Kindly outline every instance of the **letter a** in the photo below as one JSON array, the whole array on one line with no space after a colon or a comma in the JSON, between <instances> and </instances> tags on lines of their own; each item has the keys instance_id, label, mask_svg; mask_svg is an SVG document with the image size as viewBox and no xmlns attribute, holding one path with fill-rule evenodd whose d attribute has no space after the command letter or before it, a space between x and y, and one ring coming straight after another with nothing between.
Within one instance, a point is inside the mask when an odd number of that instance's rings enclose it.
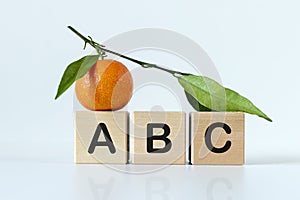
<instances>
[{"instance_id":1,"label":"letter a","mask_svg":"<svg viewBox=\"0 0 300 200\"><path fill-rule=\"evenodd\" d=\"M108 130L105 124L103 123L99 123L97 127L95 132L88 150L89 153L92 154L97 146L108 146L110 153L114 154L116 151L115 147L111 138ZM102 129L105 139L105 141L98 141L101 131Z\"/></svg>"}]
</instances>

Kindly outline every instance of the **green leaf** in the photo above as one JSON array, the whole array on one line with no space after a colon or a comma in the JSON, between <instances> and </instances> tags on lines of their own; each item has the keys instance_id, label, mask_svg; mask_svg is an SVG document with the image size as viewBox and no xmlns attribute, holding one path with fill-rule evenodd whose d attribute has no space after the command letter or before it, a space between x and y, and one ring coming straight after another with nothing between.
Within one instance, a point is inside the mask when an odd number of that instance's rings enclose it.
<instances>
[{"instance_id":1,"label":"green leaf","mask_svg":"<svg viewBox=\"0 0 300 200\"><path fill-rule=\"evenodd\" d=\"M250 114L254 114L267 120L272 121L271 119L258 108L249 100L236 92L228 88L224 87L212 79L204 76L198 76L189 74L191 75L183 75L178 77L178 81L185 90L188 93L196 99L203 106L212 110L218 111L241 112L245 112Z\"/></svg>"},{"instance_id":2,"label":"green leaf","mask_svg":"<svg viewBox=\"0 0 300 200\"><path fill-rule=\"evenodd\" d=\"M185 91L185 94L189 102L193 108L197 111L212 111L212 110L206 107L201 104L191 95Z\"/></svg>"},{"instance_id":3,"label":"green leaf","mask_svg":"<svg viewBox=\"0 0 300 200\"><path fill-rule=\"evenodd\" d=\"M99 57L99 55L88 55L90 56L85 56L78 60L68 65L61 79L57 92L55 99L56 99L60 96L77 80L85 75L97 61Z\"/></svg>"}]
</instances>

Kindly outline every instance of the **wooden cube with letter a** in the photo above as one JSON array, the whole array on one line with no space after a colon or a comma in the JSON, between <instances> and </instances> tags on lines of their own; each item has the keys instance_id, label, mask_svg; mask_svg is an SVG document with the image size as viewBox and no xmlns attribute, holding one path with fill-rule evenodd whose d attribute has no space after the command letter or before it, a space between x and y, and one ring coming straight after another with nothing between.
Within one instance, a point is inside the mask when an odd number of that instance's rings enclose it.
<instances>
[{"instance_id":1,"label":"wooden cube with letter a","mask_svg":"<svg viewBox=\"0 0 300 200\"><path fill-rule=\"evenodd\" d=\"M244 164L244 113L234 112L198 112L196 113L191 113L191 135L190 139L191 145L190 149L191 149L190 155L191 163L196 165L200 164L213 164L217 165L228 164Z\"/></svg>"},{"instance_id":2,"label":"wooden cube with letter a","mask_svg":"<svg viewBox=\"0 0 300 200\"><path fill-rule=\"evenodd\" d=\"M185 158L186 149L185 134L186 130L185 123L186 120L185 113L181 112L134 112L134 153L133 164L185 164L186 160Z\"/></svg>"},{"instance_id":3,"label":"wooden cube with letter a","mask_svg":"<svg viewBox=\"0 0 300 200\"><path fill-rule=\"evenodd\" d=\"M129 147L128 138L128 112L122 112L82 111L77 111L75 114L75 162L78 163L99 163L122 164L126 164L128 161L128 151Z\"/></svg>"}]
</instances>

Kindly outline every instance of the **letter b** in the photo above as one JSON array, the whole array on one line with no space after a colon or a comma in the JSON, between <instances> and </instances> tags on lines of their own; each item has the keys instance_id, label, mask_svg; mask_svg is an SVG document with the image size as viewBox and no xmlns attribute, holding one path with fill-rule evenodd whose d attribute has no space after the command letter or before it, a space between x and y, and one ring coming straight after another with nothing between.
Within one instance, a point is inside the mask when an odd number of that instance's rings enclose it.
<instances>
[{"instance_id":1,"label":"letter b","mask_svg":"<svg viewBox=\"0 0 300 200\"><path fill-rule=\"evenodd\" d=\"M159 123L151 123L147 124L147 152L150 153L164 153L168 152L171 148L172 146L172 142L167 137L170 133L170 128L167 124ZM165 142L165 146L162 148L154 148L153 145L154 145L153 142L155 140L161 140ZM164 131L163 135L153 135L154 131L155 128L159 128L164 130Z\"/></svg>"}]
</instances>

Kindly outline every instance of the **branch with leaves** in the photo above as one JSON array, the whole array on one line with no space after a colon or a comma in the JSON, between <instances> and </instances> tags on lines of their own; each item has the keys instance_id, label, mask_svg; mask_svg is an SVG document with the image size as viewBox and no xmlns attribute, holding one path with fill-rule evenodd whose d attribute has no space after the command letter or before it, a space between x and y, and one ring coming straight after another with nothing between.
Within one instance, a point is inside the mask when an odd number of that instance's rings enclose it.
<instances>
[{"instance_id":1,"label":"branch with leaves","mask_svg":"<svg viewBox=\"0 0 300 200\"><path fill-rule=\"evenodd\" d=\"M232 90L223 86L209 77L195 75L172 70L161 67L158 65L141 61L121 54L108 49L104 46L94 41L90 36L86 37L70 26L67 27L84 41L84 50L88 44L96 50L97 54L85 56L82 58L72 63L66 68L59 85L55 99L59 97L77 80L86 74L96 62L99 58L103 59L106 55L105 53L110 53L133 62L144 68L155 68L161 70L170 74L177 78L179 83L183 88L189 102L196 111L215 111L238 112L243 112L256 115L265 119L271 122L272 120L249 100L247 98Z\"/></svg>"}]
</instances>

